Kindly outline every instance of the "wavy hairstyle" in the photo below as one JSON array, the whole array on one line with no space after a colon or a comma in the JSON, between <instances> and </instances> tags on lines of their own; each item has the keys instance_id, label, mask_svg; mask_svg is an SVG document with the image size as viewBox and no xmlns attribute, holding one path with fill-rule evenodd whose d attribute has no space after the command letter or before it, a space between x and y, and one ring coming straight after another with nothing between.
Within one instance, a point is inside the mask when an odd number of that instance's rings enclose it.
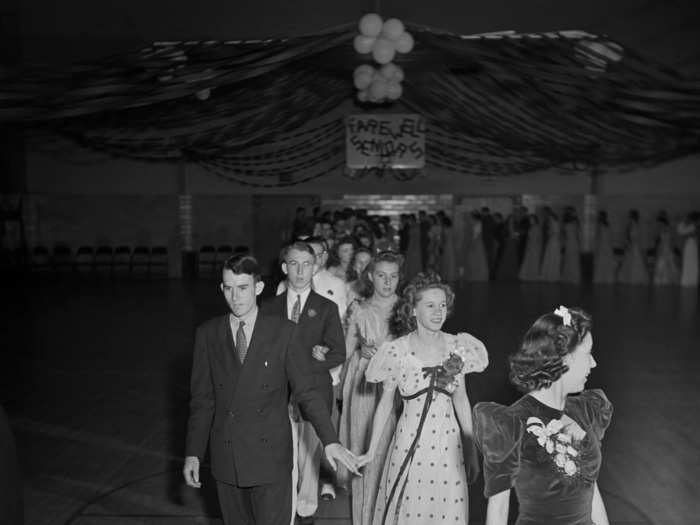
<instances>
[{"instance_id":1,"label":"wavy hairstyle","mask_svg":"<svg viewBox=\"0 0 700 525\"><path fill-rule=\"evenodd\" d=\"M447 312L448 316L451 314L454 304L455 295L450 286L442 281L439 275L434 272L420 272L407 284L395 305L389 323L390 332L396 337L403 336L417 329L417 323L413 313L413 309L421 298L423 292L430 289L440 289L445 292L447 303Z\"/></svg>"},{"instance_id":2,"label":"wavy hairstyle","mask_svg":"<svg viewBox=\"0 0 700 525\"><path fill-rule=\"evenodd\" d=\"M591 315L579 307L573 307L568 309L571 316L570 326L565 326L562 317L553 313L547 313L537 319L524 335L519 349L509 356L510 373L509 377L511 382L520 390L525 393L549 387L563 375L568 370L568 366L564 363L564 357L574 351L581 343L586 335L591 332L592 322Z\"/></svg>"},{"instance_id":3,"label":"wavy hairstyle","mask_svg":"<svg viewBox=\"0 0 700 525\"><path fill-rule=\"evenodd\" d=\"M374 285L370 277L377 265L382 262L397 264L399 269L399 281L397 285L397 293L400 293L400 289L404 276L403 270L404 266L404 257L399 253L389 250L379 252L376 256L374 256L358 278L358 285L357 287L359 295L365 298L371 297L374 292Z\"/></svg>"}]
</instances>

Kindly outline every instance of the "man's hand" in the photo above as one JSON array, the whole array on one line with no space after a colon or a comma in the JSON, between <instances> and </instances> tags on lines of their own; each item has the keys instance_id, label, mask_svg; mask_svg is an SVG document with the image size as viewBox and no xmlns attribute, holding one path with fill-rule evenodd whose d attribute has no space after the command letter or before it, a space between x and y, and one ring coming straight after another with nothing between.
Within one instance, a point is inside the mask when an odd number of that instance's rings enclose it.
<instances>
[{"instance_id":1,"label":"man's hand","mask_svg":"<svg viewBox=\"0 0 700 525\"><path fill-rule=\"evenodd\" d=\"M199 476L200 465L199 458L195 456L186 456L183 470L183 474L186 484L191 487L196 488L201 488L201 484Z\"/></svg>"},{"instance_id":2,"label":"man's hand","mask_svg":"<svg viewBox=\"0 0 700 525\"><path fill-rule=\"evenodd\" d=\"M361 477L357 464L357 457L344 447L338 443L333 443L326 445L324 450L326 458L335 472L337 469L337 463L338 461L344 465L349 471L356 475Z\"/></svg>"},{"instance_id":3,"label":"man's hand","mask_svg":"<svg viewBox=\"0 0 700 525\"><path fill-rule=\"evenodd\" d=\"M312 357L318 361L325 361L326 359L326 354L329 350L329 348L325 346L319 345L315 345L312 349Z\"/></svg>"}]
</instances>

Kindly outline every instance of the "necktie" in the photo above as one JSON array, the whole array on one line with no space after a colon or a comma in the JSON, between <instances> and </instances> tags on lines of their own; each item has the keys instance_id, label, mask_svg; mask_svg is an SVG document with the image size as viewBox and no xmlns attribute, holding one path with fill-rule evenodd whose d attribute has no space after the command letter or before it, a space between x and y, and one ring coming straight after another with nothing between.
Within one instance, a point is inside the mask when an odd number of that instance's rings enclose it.
<instances>
[{"instance_id":1,"label":"necktie","mask_svg":"<svg viewBox=\"0 0 700 525\"><path fill-rule=\"evenodd\" d=\"M239 359L243 363L246 356L248 343L246 337L244 330L245 322L240 320L236 335L236 340L235 344Z\"/></svg>"},{"instance_id":2,"label":"necktie","mask_svg":"<svg viewBox=\"0 0 700 525\"><path fill-rule=\"evenodd\" d=\"M292 310L291 319L294 323L298 323L299 322L301 306L300 301L300 295L298 294Z\"/></svg>"}]
</instances>

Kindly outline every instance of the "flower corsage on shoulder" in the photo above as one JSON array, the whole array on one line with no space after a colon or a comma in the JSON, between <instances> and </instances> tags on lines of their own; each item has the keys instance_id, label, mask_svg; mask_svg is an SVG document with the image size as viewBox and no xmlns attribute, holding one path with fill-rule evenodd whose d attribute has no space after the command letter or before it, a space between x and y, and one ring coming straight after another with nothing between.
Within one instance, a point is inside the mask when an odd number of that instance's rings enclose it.
<instances>
[{"instance_id":1,"label":"flower corsage on shoulder","mask_svg":"<svg viewBox=\"0 0 700 525\"><path fill-rule=\"evenodd\" d=\"M580 470L579 452L575 445L575 439L567 430L562 421L558 419L553 419L546 426L541 419L537 417L529 417L526 422L527 432L533 434L537 439L537 443L544 449L558 471L568 477L574 477Z\"/></svg>"}]
</instances>

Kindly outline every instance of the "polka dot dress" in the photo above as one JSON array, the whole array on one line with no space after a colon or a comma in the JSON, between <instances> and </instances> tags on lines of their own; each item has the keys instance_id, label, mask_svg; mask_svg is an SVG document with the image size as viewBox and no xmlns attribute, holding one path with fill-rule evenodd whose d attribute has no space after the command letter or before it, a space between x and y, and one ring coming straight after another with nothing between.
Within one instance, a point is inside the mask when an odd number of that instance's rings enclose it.
<instances>
[{"instance_id":1,"label":"polka dot dress","mask_svg":"<svg viewBox=\"0 0 700 525\"><path fill-rule=\"evenodd\" d=\"M403 411L399 419L384 467L377 498L373 524L468 524L468 492L460 429L454 410L451 397L443 393L435 392L417 444L414 456L404 471L400 472L401 467L415 438L427 394L423 394L411 399L404 399ZM373 359L366 373L367 381L375 380L395 383L402 396L409 396L429 386L430 378L423 375L422 368L436 363L422 363L411 351L407 337L402 337L383 346ZM387 503L394 483L396 487L393 498ZM382 521L386 510L386 521Z\"/></svg>"}]
</instances>

